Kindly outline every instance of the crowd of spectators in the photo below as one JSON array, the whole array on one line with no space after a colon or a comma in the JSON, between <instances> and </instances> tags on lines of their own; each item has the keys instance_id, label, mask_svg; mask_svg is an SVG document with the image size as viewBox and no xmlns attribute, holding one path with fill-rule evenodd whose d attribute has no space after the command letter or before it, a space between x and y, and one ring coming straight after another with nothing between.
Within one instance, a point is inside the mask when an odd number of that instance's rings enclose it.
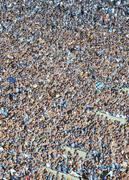
<instances>
[{"instance_id":1,"label":"crowd of spectators","mask_svg":"<svg viewBox=\"0 0 129 180\"><path fill-rule=\"evenodd\" d=\"M129 60L129 5L127 0L62 0L55 0L51 1L43 0L23 0L22 2L18 0L0 1L0 14L1 18L0 27L0 115L1 132L0 135L1 139L0 150L1 161L0 170L0 179L5 180L17 180L21 179L30 180L51 180L66 179L66 175L72 174L73 178L92 180L107 179L114 179L127 180L129 177L129 162L128 158L129 150L129 128L128 124L129 116L128 70ZM126 123L117 122L113 122L112 119L101 115L96 115L99 110L114 117L118 117L126 120ZM67 147L74 151L74 154L66 150ZM80 156L81 152L85 153L85 157ZM53 172L57 172L56 176Z\"/></svg>"}]
</instances>

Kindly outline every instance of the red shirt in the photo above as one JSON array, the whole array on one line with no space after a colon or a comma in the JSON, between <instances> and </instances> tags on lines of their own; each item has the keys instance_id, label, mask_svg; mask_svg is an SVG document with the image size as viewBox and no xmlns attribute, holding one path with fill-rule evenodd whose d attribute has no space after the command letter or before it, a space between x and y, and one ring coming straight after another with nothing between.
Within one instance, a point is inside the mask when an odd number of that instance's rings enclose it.
<instances>
[{"instance_id":1,"label":"red shirt","mask_svg":"<svg viewBox=\"0 0 129 180\"><path fill-rule=\"evenodd\" d=\"M30 180L30 177L28 176L24 179L26 180Z\"/></svg>"}]
</instances>

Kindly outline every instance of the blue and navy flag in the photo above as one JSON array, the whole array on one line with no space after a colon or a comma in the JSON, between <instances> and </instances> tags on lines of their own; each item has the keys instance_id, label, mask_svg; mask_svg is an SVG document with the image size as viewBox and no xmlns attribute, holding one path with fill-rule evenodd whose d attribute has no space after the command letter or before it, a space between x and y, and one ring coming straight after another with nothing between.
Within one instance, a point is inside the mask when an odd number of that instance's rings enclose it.
<instances>
[{"instance_id":1,"label":"blue and navy flag","mask_svg":"<svg viewBox=\"0 0 129 180\"><path fill-rule=\"evenodd\" d=\"M16 83L16 78L15 77L11 77L11 76L7 78L7 81L12 84L15 83Z\"/></svg>"}]
</instances>

